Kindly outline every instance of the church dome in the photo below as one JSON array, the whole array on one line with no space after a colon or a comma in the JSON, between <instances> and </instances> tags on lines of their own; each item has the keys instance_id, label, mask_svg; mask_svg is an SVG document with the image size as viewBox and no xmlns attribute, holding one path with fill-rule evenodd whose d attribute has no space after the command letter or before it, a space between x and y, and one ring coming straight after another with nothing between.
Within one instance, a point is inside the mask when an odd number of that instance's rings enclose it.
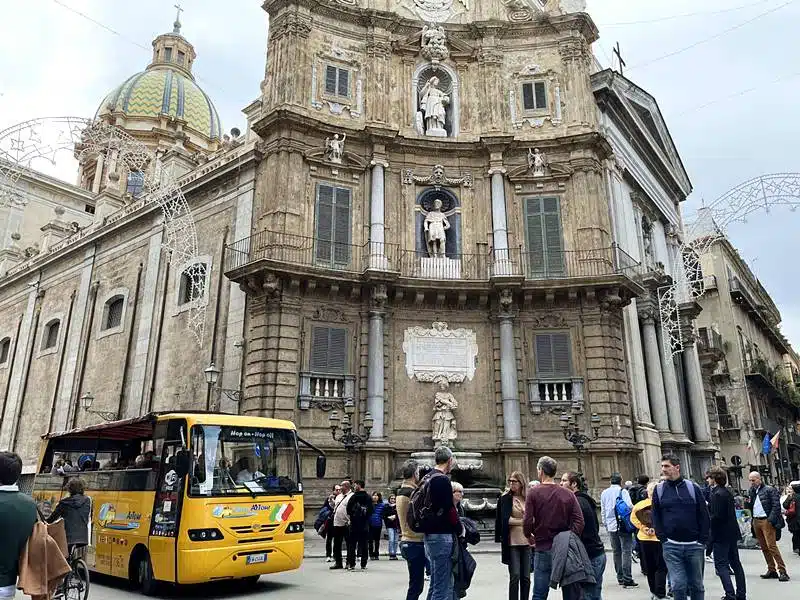
<instances>
[{"instance_id":1,"label":"church dome","mask_svg":"<svg viewBox=\"0 0 800 600\"><path fill-rule=\"evenodd\" d=\"M184 121L184 127L202 136L208 140L219 139L221 135L221 125L218 113L210 98L193 80L189 74L180 69L164 64L153 64L146 70L131 76L105 97L94 118L123 114L127 118L152 118L157 119L163 116Z\"/></svg>"}]
</instances>

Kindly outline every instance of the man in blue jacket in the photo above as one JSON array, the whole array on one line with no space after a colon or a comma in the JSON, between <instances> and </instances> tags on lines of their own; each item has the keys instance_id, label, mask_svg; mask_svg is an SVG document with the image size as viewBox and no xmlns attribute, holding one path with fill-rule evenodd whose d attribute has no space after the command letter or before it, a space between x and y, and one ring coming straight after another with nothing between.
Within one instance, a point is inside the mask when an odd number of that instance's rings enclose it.
<instances>
[{"instance_id":1,"label":"man in blue jacket","mask_svg":"<svg viewBox=\"0 0 800 600\"><path fill-rule=\"evenodd\" d=\"M661 469L665 479L656 488L652 500L652 509L653 523L656 535L663 545L663 554L670 576L674 600L685 600L690 591L692 600L704 600L705 596L703 577L705 548L709 536L710 522L707 506L700 489L696 484L683 478L681 474L681 466L679 458L672 454L665 454L662 458Z\"/></svg>"}]
</instances>

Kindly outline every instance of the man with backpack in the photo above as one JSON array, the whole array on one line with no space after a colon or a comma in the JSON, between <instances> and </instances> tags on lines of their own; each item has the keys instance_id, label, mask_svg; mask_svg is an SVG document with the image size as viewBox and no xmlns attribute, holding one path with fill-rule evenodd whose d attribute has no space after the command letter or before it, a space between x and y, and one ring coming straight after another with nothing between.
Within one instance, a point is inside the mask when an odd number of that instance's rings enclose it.
<instances>
[{"instance_id":1,"label":"man with backpack","mask_svg":"<svg viewBox=\"0 0 800 600\"><path fill-rule=\"evenodd\" d=\"M445 446L439 446L434 453L435 468L423 478L419 487L411 494L408 516L409 525L414 531L422 533L425 552L430 562L431 578L428 600L452 600L454 596L454 579L452 559L454 544L463 529L453 498L452 486L448 476L454 464L454 458L451 450Z\"/></svg>"},{"instance_id":2,"label":"man with backpack","mask_svg":"<svg viewBox=\"0 0 800 600\"><path fill-rule=\"evenodd\" d=\"M601 495L601 510L603 522L609 534L613 551L614 563L618 584L626 588L638 587L632 576L632 564L633 534L635 528L630 520L633 504L630 493L621 486L623 477L618 473L613 473L610 478L610 487L603 491Z\"/></svg>"},{"instance_id":3,"label":"man with backpack","mask_svg":"<svg viewBox=\"0 0 800 600\"><path fill-rule=\"evenodd\" d=\"M653 527L657 537L663 543L663 556L668 569L674 600L686 600L690 589L692 600L704 600L705 592L703 580L705 548L709 537L710 523L707 505L698 486L682 477L680 459L672 454L665 454L662 458L661 468L665 479L655 487L652 502Z\"/></svg>"},{"instance_id":4,"label":"man with backpack","mask_svg":"<svg viewBox=\"0 0 800 600\"><path fill-rule=\"evenodd\" d=\"M417 461L409 460L403 466L401 472L403 481L397 493L396 499L397 515L401 532L400 552L406 562L409 576L409 581L406 600L417 600L423 591L426 560L422 534L414 531L410 528L408 518L410 499L414 492L419 486L419 471Z\"/></svg>"},{"instance_id":5,"label":"man with backpack","mask_svg":"<svg viewBox=\"0 0 800 600\"><path fill-rule=\"evenodd\" d=\"M349 518L350 528L347 552L347 569L351 571L355 570L356 552L360 557L360 565L362 571L366 570L368 558L368 544L370 525L370 519L374 509L372 500L368 493L364 490L365 482L360 479L353 482L354 492L347 505L347 513Z\"/></svg>"}]
</instances>

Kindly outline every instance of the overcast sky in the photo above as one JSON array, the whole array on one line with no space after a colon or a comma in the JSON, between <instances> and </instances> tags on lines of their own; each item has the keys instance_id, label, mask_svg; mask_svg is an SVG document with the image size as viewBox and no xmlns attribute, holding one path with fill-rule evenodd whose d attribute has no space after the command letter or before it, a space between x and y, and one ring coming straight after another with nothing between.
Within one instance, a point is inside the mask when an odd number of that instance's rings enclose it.
<instances>
[{"instance_id":1,"label":"overcast sky","mask_svg":"<svg viewBox=\"0 0 800 600\"><path fill-rule=\"evenodd\" d=\"M800 0L589 0L588 9L602 33L594 52L605 66L611 65L612 49L618 41L628 66L626 75L656 97L695 188L684 212L690 212L703 198L708 204L741 182L768 173L800 172L798 162L800 75L796 38L800 15ZM144 68L151 57L150 42L156 35L171 30L175 15L174 0L0 0L0 129L29 118L47 115L93 116L104 95L130 75ZM183 34L195 45L198 55L194 70L199 83L215 102L226 129L245 125L241 109L257 97L263 75L266 46L266 16L257 0L183 0ZM797 228L800 216L783 208L731 227L728 234L778 304L783 316L783 330L800 349L800 306L794 268L789 268L798 258ZM64 4L102 24L98 25L66 9Z\"/></svg>"}]
</instances>

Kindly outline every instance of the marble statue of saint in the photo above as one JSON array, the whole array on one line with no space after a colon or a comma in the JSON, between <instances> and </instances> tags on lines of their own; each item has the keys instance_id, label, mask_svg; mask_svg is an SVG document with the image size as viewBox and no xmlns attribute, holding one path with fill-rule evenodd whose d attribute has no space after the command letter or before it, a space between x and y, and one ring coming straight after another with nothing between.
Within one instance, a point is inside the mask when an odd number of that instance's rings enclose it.
<instances>
[{"instance_id":1,"label":"marble statue of saint","mask_svg":"<svg viewBox=\"0 0 800 600\"><path fill-rule=\"evenodd\" d=\"M335 134L333 138L326 138L325 146L327 156L331 162L341 163L344 149L344 145L346 138L346 134L343 134L341 138L340 138L339 134Z\"/></svg>"},{"instance_id":2,"label":"marble statue of saint","mask_svg":"<svg viewBox=\"0 0 800 600\"><path fill-rule=\"evenodd\" d=\"M429 136L446 137L447 135L445 128L446 120L446 111L445 107L450 101L450 97L438 88L440 81L438 77L432 76L428 81L420 92L420 110L424 114L425 124L425 134Z\"/></svg>"},{"instance_id":3,"label":"marble statue of saint","mask_svg":"<svg viewBox=\"0 0 800 600\"><path fill-rule=\"evenodd\" d=\"M448 390L449 385L446 379L439 380L439 391L436 392L434 398L434 409L432 421L433 429L433 441L437 447L442 445L448 446L457 439L456 419L453 411L458 408L458 403L454 396Z\"/></svg>"},{"instance_id":4,"label":"marble statue of saint","mask_svg":"<svg viewBox=\"0 0 800 600\"><path fill-rule=\"evenodd\" d=\"M529 149L528 152L528 161L529 169L532 169L534 177L541 177L545 176L546 167L547 165L545 155L537 148L533 150Z\"/></svg>"},{"instance_id":5,"label":"marble statue of saint","mask_svg":"<svg viewBox=\"0 0 800 600\"><path fill-rule=\"evenodd\" d=\"M426 216L424 222L424 228L428 253L431 258L444 258L446 255L446 232L450 227L449 221L442 211L442 201L438 198L434 200L432 209Z\"/></svg>"}]
</instances>

